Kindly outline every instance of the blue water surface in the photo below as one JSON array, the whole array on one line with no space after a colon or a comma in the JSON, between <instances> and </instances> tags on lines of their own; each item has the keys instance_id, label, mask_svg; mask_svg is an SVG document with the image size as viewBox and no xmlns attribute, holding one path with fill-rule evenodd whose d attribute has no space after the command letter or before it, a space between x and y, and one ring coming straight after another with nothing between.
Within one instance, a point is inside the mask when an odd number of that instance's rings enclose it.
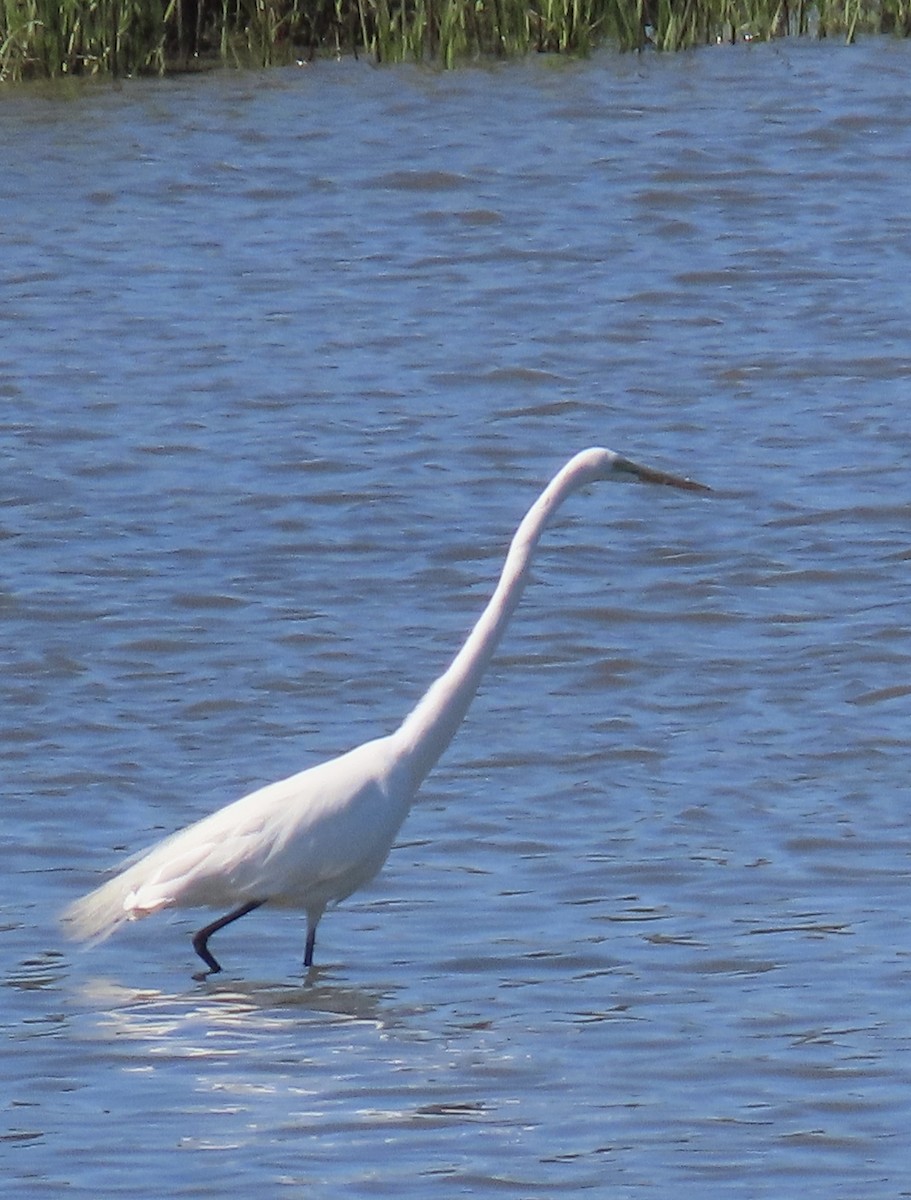
<instances>
[{"instance_id":1,"label":"blue water surface","mask_svg":"<svg viewBox=\"0 0 911 1200\"><path fill-rule=\"evenodd\" d=\"M0 376L0 699L3 1034L0 1178L14 1197L427 1196L803 1197L888 1200L908 1194L909 1048L908 628L911 251L909 45L879 38L851 48L798 41L572 62L539 59L447 73L348 61L283 70L8 93L1 108ZM250 789L393 728L454 653L490 593L512 530L545 481L575 451L595 443L706 481L712 496L604 484L570 500L543 541L530 588L456 741L426 785L380 878L321 922L315 973L302 976L303 919L262 909L216 937L224 973L200 984L188 935L210 916L192 911L135 924L88 950L63 940L58 913L126 856Z\"/></svg>"}]
</instances>

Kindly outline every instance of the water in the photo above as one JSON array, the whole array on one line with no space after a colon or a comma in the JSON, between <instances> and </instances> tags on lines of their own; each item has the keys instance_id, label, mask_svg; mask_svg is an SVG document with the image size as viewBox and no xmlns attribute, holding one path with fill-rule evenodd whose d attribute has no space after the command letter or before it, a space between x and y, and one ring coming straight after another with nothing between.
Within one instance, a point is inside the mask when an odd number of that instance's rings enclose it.
<instances>
[{"instance_id":1,"label":"water","mask_svg":"<svg viewBox=\"0 0 911 1200\"><path fill-rule=\"evenodd\" d=\"M911 244L906 172L911 150L910 45L878 39L853 48L792 42L668 57L599 55L588 63L530 62L451 74L341 62L295 70L7 94L0 113L2 147L2 645L4 1090L0 1170L10 1196L557 1196L896 1197L908 1194L909 1048L908 628ZM573 451L595 442L706 480L714 497L605 485L571 501L545 539L531 587L461 733L424 790L380 879L322 921L314 979L301 983L302 920L255 913L214 940L225 975L193 983L192 912L138 924L91 951L62 941L56 914L125 855L253 787L391 728L449 659L488 594L509 535L538 488Z\"/></svg>"}]
</instances>

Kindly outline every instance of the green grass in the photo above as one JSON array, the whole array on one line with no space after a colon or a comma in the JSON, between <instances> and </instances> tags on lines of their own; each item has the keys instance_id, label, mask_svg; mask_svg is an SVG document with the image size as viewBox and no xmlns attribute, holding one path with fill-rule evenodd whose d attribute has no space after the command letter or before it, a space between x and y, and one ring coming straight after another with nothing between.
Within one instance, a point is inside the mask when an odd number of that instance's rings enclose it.
<instances>
[{"instance_id":1,"label":"green grass","mask_svg":"<svg viewBox=\"0 0 911 1200\"><path fill-rule=\"evenodd\" d=\"M718 40L765 39L787 35L839 36L851 42L859 33L911 34L911 0L697 0L88 0L0 0L0 81L93 74L117 76L184 70L219 63L268 65L328 54L366 54L381 62L413 61L442 63L445 67L486 56L518 56L534 51L582 56L598 43L609 42L621 49L638 49L648 41L660 50L675 50Z\"/></svg>"}]
</instances>

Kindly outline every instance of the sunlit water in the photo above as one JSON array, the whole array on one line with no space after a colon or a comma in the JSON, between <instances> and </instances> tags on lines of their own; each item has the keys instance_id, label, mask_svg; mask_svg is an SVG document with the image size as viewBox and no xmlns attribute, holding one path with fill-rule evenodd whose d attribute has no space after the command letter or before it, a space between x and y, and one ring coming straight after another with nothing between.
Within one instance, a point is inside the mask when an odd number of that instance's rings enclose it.
<instances>
[{"instance_id":1,"label":"sunlit water","mask_svg":"<svg viewBox=\"0 0 911 1200\"><path fill-rule=\"evenodd\" d=\"M438 73L333 62L265 75L232 74L4 96L0 291L2 880L4 1194L26 1197L348 1196L895 1197L908 1194L907 1139L911 1127L908 778L911 639L908 631L911 248L911 45L877 40L857 48L795 43ZM321 923L315 976L301 981L302 920L261 910L213 940L226 973L200 985L188 937L201 913L145 922L88 951L64 943L56 916L120 858L251 788L392 727L446 663L489 593L511 530L544 481L574 451L595 442L706 480L713 497L604 485L572 500L544 541L532 585L462 731L424 790L381 877Z\"/></svg>"}]
</instances>

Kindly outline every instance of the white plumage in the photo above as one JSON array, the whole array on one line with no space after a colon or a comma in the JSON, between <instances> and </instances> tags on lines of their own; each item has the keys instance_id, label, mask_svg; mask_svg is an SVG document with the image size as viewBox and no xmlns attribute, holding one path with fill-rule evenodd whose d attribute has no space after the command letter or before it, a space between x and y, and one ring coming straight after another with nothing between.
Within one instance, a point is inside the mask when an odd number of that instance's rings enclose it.
<instances>
[{"instance_id":1,"label":"white plumage","mask_svg":"<svg viewBox=\"0 0 911 1200\"><path fill-rule=\"evenodd\" d=\"M552 480L525 517L514 536L496 590L457 657L393 734L364 744L343 755L255 791L158 843L102 886L70 906L63 919L73 937L100 941L124 922L168 908L206 907L231 911L195 934L193 946L212 972L221 968L207 947L208 938L218 929L262 904L301 910L307 915L306 967L311 965L317 924L328 905L344 899L372 878L382 867L419 786L456 732L524 587L532 554L551 515L569 494L588 482L618 476L693 490L706 490L702 484L640 466L609 450L594 448L576 455Z\"/></svg>"}]
</instances>

